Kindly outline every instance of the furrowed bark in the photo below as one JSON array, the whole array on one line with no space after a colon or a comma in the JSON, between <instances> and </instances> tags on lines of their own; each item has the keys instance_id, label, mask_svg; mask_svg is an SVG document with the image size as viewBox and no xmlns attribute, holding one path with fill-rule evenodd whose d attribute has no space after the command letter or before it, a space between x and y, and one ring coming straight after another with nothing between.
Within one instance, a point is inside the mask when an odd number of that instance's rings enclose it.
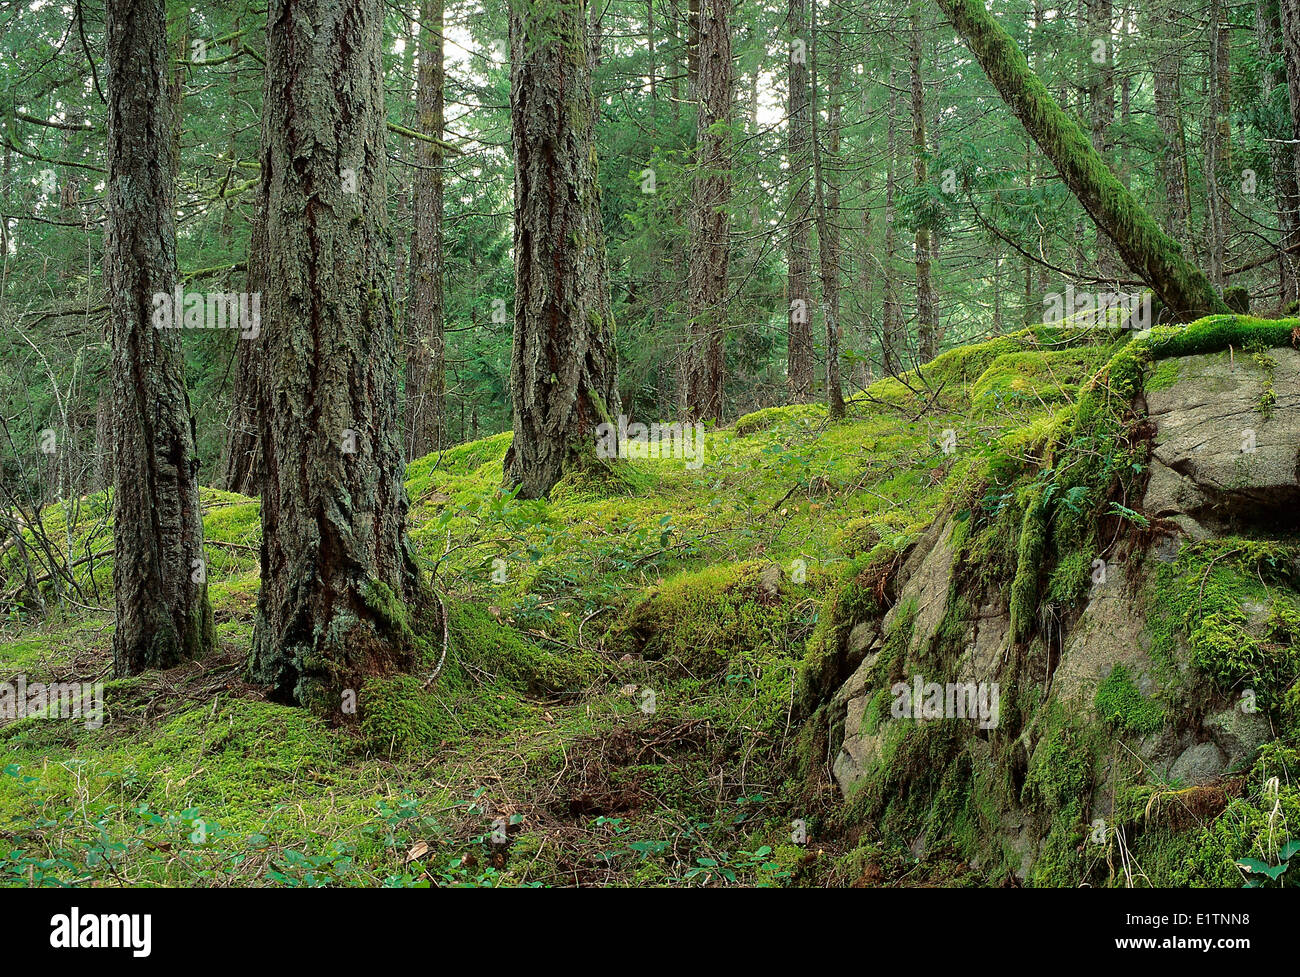
<instances>
[{"instance_id":1,"label":"furrowed bark","mask_svg":"<svg viewBox=\"0 0 1300 977\"><path fill-rule=\"evenodd\" d=\"M1174 37L1175 24L1172 13L1166 8L1156 7L1150 16L1157 49L1153 69L1153 95L1157 124L1161 134L1161 154L1158 168L1162 178L1166 204L1164 218L1166 231L1177 241L1188 259L1195 257L1191 239L1186 143L1180 108L1180 73L1181 59L1178 44Z\"/></svg>"},{"instance_id":2,"label":"furrowed bark","mask_svg":"<svg viewBox=\"0 0 1300 977\"><path fill-rule=\"evenodd\" d=\"M543 5L512 0L510 10L512 136L515 165L515 298L511 374L513 441L505 459L506 478L527 498L545 497L567 470L594 462L597 426L618 416L617 366L594 144L594 103L592 98L585 0L557 0Z\"/></svg>"},{"instance_id":3,"label":"furrowed bark","mask_svg":"<svg viewBox=\"0 0 1300 977\"><path fill-rule=\"evenodd\" d=\"M109 295L113 404L113 492L116 625L113 638L114 667L118 675L135 674L147 668L165 668L206 653L213 645L213 618L207 595L193 422L185 386L179 332L154 327L154 294L171 295L177 282L172 108L166 85L169 61L164 6L161 0L112 0L107 5L108 87L106 282Z\"/></svg>"},{"instance_id":4,"label":"furrowed bark","mask_svg":"<svg viewBox=\"0 0 1300 977\"><path fill-rule=\"evenodd\" d=\"M690 313L687 388L688 415L693 419L722 420L725 367L724 351L729 247L729 208L731 183L731 46L729 32L730 0L702 0L699 21L699 49L697 158L692 190L691 239L688 279Z\"/></svg>"},{"instance_id":5,"label":"furrowed bark","mask_svg":"<svg viewBox=\"0 0 1300 977\"><path fill-rule=\"evenodd\" d=\"M443 268L442 224L444 205L443 149L439 143L416 143L415 224L412 253L413 286L410 311L406 317L407 342L406 407L407 458L417 458L445 446L445 340L442 278ZM419 130L442 140L444 127L443 0L426 0L421 9L418 90Z\"/></svg>"},{"instance_id":6,"label":"furrowed bark","mask_svg":"<svg viewBox=\"0 0 1300 977\"><path fill-rule=\"evenodd\" d=\"M322 715L338 714L348 690L359 691L366 677L408 668L412 662L405 604L421 600L420 576L406 537L406 501L397 409L397 359L390 298L383 77L380 50L384 7L378 0L270 0L267 36L268 101L265 108L269 149L264 158L263 180L267 196L267 303L260 431L266 462L262 496L262 578L250 665L252 679L271 686L276 699L308 705Z\"/></svg>"}]
</instances>

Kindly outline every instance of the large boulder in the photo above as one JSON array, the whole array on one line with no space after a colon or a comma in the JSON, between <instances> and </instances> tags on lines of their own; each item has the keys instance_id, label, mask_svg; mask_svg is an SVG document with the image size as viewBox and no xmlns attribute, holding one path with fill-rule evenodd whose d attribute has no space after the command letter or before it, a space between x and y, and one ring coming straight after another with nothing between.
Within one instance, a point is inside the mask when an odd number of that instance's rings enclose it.
<instances>
[{"instance_id":1,"label":"large boulder","mask_svg":"<svg viewBox=\"0 0 1300 977\"><path fill-rule=\"evenodd\" d=\"M1241 351L1195 356L1161 362L1146 394L1148 414L1155 427L1151 476L1143 505L1148 516L1176 521L1193 537L1203 537L1215 531L1265 526L1275 533L1280 526L1295 526L1300 518L1300 351L1278 348L1256 355Z\"/></svg>"}]
</instances>

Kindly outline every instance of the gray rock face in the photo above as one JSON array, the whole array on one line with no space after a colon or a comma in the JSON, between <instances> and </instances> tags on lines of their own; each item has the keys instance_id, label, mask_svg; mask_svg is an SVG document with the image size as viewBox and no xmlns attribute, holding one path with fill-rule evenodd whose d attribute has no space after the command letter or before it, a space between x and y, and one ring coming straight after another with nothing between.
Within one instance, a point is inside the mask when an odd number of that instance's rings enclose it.
<instances>
[{"instance_id":1,"label":"gray rock face","mask_svg":"<svg viewBox=\"0 0 1300 977\"><path fill-rule=\"evenodd\" d=\"M1124 665L1141 687L1150 684L1151 665L1149 655L1150 639L1145 630L1145 615L1137 588L1130 585L1127 567L1121 563L1108 564L1105 583L1094 584L1085 609L1067 636L1063 653L1052 680L1054 696L1074 708L1094 713L1093 697L1098 683L1118 664Z\"/></svg>"},{"instance_id":2,"label":"gray rock face","mask_svg":"<svg viewBox=\"0 0 1300 977\"><path fill-rule=\"evenodd\" d=\"M1176 520L1191 537L1202 536L1202 527L1217 529L1252 523L1295 524L1300 506L1300 351L1282 348L1266 352L1268 366L1244 351L1189 357L1179 360L1180 378L1169 387L1146 393L1148 413L1156 428L1151 476L1144 502L1146 515Z\"/></svg>"},{"instance_id":3,"label":"gray rock face","mask_svg":"<svg viewBox=\"0 0 1300 977\"><path fill-rule=\"evenodd\" d=\"M1217 744L1227 756L1227 766L1231 768L1246 760L1261 746L1274 736L1266 715L1262 712L1244 713L1239 706L1207 716L1205 724Z\"/></svg>"},{"instance_id":4,"label":"gray rock face","mask_svg":"<svg viewBox=\"0 0 1300 977\"><path fill-rule=\"evenodd\" d=\"M1194 745L1185 750L1174 762L1169 771L1169 779L1187 785L1198 785L1207 783L1223 773L1227 767L1226 758L1214 742L1202 742Z\"/></svg>"}]
</instances>

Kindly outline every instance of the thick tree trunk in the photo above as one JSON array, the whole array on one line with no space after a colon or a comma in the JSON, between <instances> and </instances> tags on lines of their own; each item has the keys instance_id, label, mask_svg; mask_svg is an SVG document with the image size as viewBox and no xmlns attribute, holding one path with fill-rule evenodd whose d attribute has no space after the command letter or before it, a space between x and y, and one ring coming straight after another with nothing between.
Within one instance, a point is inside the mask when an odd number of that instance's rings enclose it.
<instances>
[{"instance_id":1,"label":"thick tree trunk","mask_svg":"<svg viewBox=\"0 0 1300 977\"><path fill-rule=\"evenodd\" d=\"M842 329L840 314L840 246L838 225L840 201L839 174L841 99L840 35L837 27L829 36L829 63L827 75L828 100L825 151L821 148L817 106L812 107L814 170L822 312L826 333L826 373L828 413L831 419L841 419L845 413L839 363ZM814 12L814 57L812 67L812 92L818 91L818 58L821 46Z\"/></svg>"},{"instance_id":2,"label":"thick tree trunk","mask_svg":"<svg viewBox=\"0 0 1300 977\"><path fill-rule=\"evenodd\" d=\"M1112 238L1126 264L1150 286L1169 309L1182 318L1229 310L1203 273L1184 259L1176 242L1165 235L1108 168L1079 127L1064 114L1029 67L1022 53L979 0L936 0L964 39L993 83L1093 219Z\"/></svg>"},{"instance_id":3,"label":"thick tree trunk","mask_svg":"<svg viewBox=\"0 0 1300 977\"><path fill-rule=\"evenodd\" d=\"M385 118L381 48L384 6L377 0L271 0L268 11L266 132L270 141L261 176L268 195L268 324L264 337L265 376L260 431L266 462L262 496L262 575L250 668L252 680L271 685L276 698L308 705L320 714L337 715L367 676L387 674L412 664L404 604L421 599L420 576L405 535L406 500L397 411L397 361L392 319L386 188Z\"/></svg>"},{"instance_id":4,"label":"thick tree trunk","mask_svg":"<svg viewBox=\"0 0 1300 977\"><path fill-rule=\"evenodd\" d=\"M119 675L135 674L147 668L164 668L207 652L213 644L213 620L207 594L193 424L183 376L183 361L178 332L154 327L155 294L171 295L178 281L174 221L175 192L171 105L166 88L169 61L163 0L110 0L107 6L108 90L106 281L109 298L114 417L113 493L116 625L113 640L114 666Z\"/></svg>"},{"instance_id":5,"label":"thick tree trunk","mask_svg":"<svg viewBox=\"0 0 1300 977\"><path fill-rule=\"evenodd\" d=\"M442 227L444 200L443 149L439 143L416 142L415 209L415 229L412 251L413 290L406 322L408 355L406 381L406 446L408 459L418 458L445 445L445 344L443 291L443 246ZM441 141L444 128L443 0L426 0L421 9L418 94L418 129Z\"/></svg>"},{"instance_id":6,"label":"thick tree trunk","mask_svg":"<svg viewBox=\"0 0 1300 977\"><path fill-rule=\"evenodd\" d=\"M914 255L917 284L917 348L919 364L927 363L935 357L937 350L934 311L934 297L931 280L931 231L923 220L915 232ZM910 27L910 69L914 175L917 188L923 191L928 181L927 154L923 83L921 72L920 41L921 30L919 5L914 5L911 10Z\"/></svg>"},{"instance_id":7,"label":"thick tree trunk","mask_svg":"<svg viewBox=\"0 0 1300 977\"><path fill-rule=\"evenodd\" d=\"M788 229L788 331L788 384L790 400L805 403L812 398L815 364L815 356L811 318L811 251L810 244L812 167L807 49L808 35L807 0L789 0L788 118L787 122L789 195L787 215Z\"/></svg>"},{"instance_id":8,"label":"thick tree trunk","mask_svg":"<svg viewBox=\"0 0 1300 977\"><path fill-rule=\"evenodd\" d=\"M729 212L731 181L731 48L728 21L732 0L702 0L699 21L699 50L697 156L692 190L691 241L688 276L688 291L690 312L687 390L688 415L695 419L722 420L729 247Z\"/></svg>"},{"instance_id":9,"label":"thick tree trunk","mask_svg":"<svg viewBox=\"0 0 1300 977\"><path fill-rule=\"evenodd\" d=\"M554 0L542 6L518 1L510 6L512 131L515 166L515 299L511 378L513 441L506 458L506 476L526 498L544 497L570 467L588 464L595 459L596 428L620 413L616 360L594 143L594 104L591 93L585 0Z\"/></svg>"}]
</instances>

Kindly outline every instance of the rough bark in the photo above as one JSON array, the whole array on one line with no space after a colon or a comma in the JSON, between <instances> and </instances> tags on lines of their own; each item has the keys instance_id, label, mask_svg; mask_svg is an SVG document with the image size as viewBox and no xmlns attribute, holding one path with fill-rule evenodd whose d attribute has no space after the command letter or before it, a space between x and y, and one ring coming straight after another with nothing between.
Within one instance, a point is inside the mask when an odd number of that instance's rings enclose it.
<instances>
[{"instance_id":1,"label":"rough bark","mask_svg":"<svg viewBox=\"0 0 1300 977\"><path fill-rule=\"evenodd\" d=\"M1176 242L1170 239L1138 204L1109 169L1079 127L1065 115L1030 68L1015 43L997 23L980 0L936 0L969 46L991 81L1053 164L1093 220L1110 236L1127 265L1149 285L1172 312L1184 318L1229 310L1202 271L1184 259Z\"/></svg>"},{"instance_id":2,"label":"rough bark","mask_svg":"<svg viewBox=\"0 0 1300 977\"><path fill-rule=\"evenodd\" d=\"M811 251L810 247L812 159L810 133L811 114L806 47L808 41L807 0L788 0L790 38L788 70L788 111L787 130L790 191L787 210L788 236L787 340L789 397L793 401L808 401L812 397L815 361L811 315Z\"/></svg>"},{"instance_id":3,"label":"rough bark","mask_svg":"<svg viewBox=\"0 0 1300 977\"><path fill-rule=\"evenodd\" d=\"M688 271L689 329L689 362L687 376L687 414L694 419L722 420L730 222L729 211L731 184L731 47L728 22L732 0L702 0L699 18L697 158L692 187L691 240Z\"/></svg>"},{"instance_id":4,"label":"rough bark","mask_svg":"<svg viewBox=\"0 0 1300 977\"><path fill-rule=\"evenodd\" d=\"M413 280L410 310L406 318L407 341L406 406L406 446L408 459L418 458L445 445L445 343L443 285L443 240L442 229L444 202L443 150L441 144L422 141L416 143L415 200L415 225L411 259ZM441 141L445 124L444 105L443 0L427 0L421 7L417 105L419 130Z\"/></svg>"},{"instance_id":5,"label":"rough bark","mask_svg":"<svg viewBox=\"0 0 1300 977\"><path fill-rule=\"evenodd\" d=\"M168 53L163 0L110 0L107 6L108 86L106 281L109 300L114 414L113 492L116 624L113 639L114 666L118 675L135 674L147 668L164 668L209 651L213 642L213 621L207 594L193 424L183 377L183 359L177 331L153 328L154 294L171 293L177 282L172 108L166 87Z\"/></svg>"},{"instance_id":6,"label":"rough bark","mask_svg":"<svg viewBox=\"0 0 1300 977\"><path fill-rule=\"evenodd\" d=\"M397 357L393 332L386 190L385 116L381 52L383 5L377 0L271 0L268 11L266 132L270 141L261 176L267 197L269 325L264 334L265 375L259 419L266 464L262 496L262 574L250 667L252 679L271 686L275 697L335 716L368 676L387 674L412 664L406 604L420 609L420 576L405 534L407 508L397 413Z\"/></svg>"},{"instance_id":7,"label":"rough bark","mask_svg":"<svg viewBox=\"0 0 1300 977\"><path fill-rule=\"evenodd\" d=\"M595 107L591 93L585 0L560 0L542 5L515 0L510 9L512 135L515 165L514 236L515 296L511 378L513 441L506 458L506 477L527 498L544 497L569 468L594 461L596 428L620 413L616 360L593 133Z\"/></svg>"}]
</instances>

